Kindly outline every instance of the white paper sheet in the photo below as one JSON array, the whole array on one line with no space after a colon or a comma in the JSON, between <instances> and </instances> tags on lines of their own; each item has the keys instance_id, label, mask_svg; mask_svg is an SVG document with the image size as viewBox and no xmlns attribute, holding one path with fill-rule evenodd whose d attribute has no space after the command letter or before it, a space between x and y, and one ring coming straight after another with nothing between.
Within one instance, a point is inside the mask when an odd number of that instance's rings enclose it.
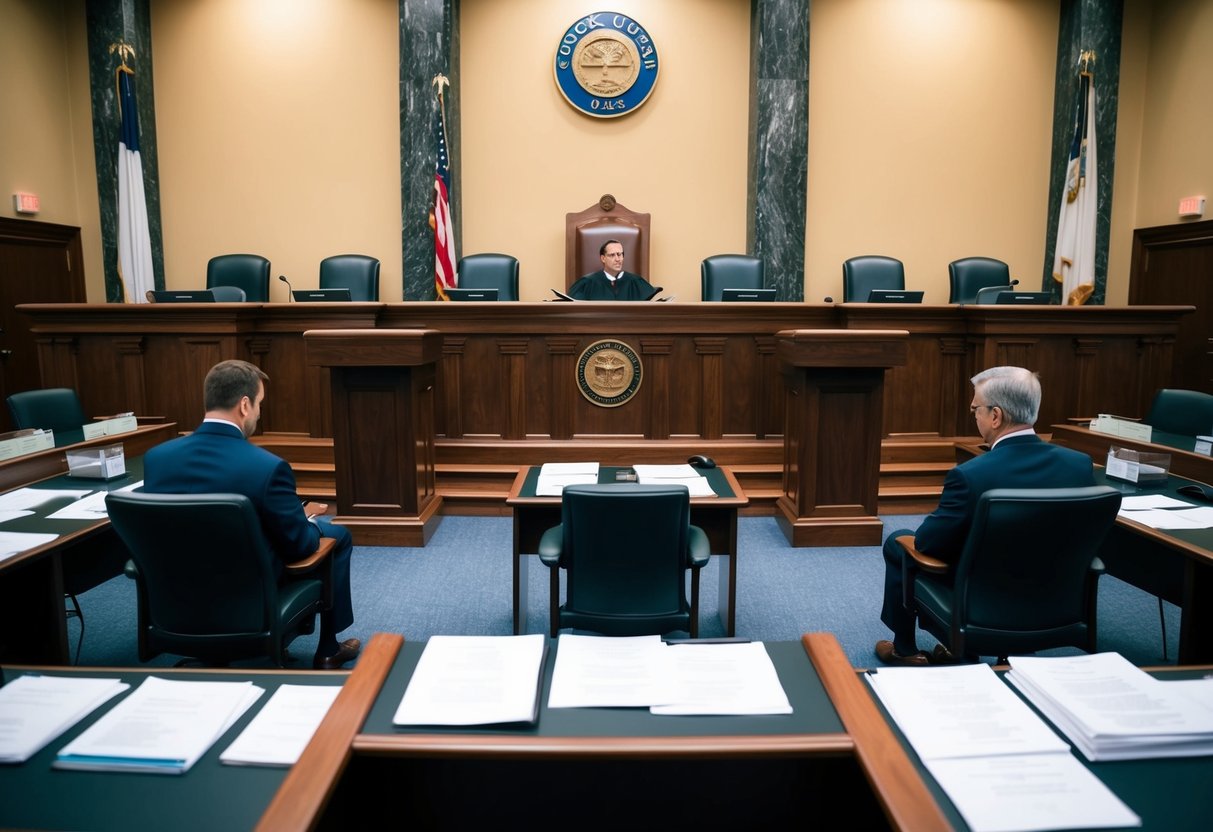
<instances>
[{"instance_id":1,"label":"white paper sheet","mask_svg":"<svg viewBox=\"0 0 1213 832\"><path fill-rule=\"evenodd\" d=\"M1148 494L1146 495L1124 496L1121 502L1120 510L1131 512L1149 509L1180 509L1193 507L1193 503L1188 502L1160 494Z\"/></svg>"},{"instance_id":2,"label":"white paper sheet","mask_svg":"<svg viewBox=\"0 0 1213 832\"><path fill-rule=\"evenodd\" d=\"M1194 507L1182 510L1153 509L1125 511L1122 507L1118 515L1156 529L1193 530L1213 527L1213 507Z\"/></svg>"},{"instance_id":3,"label":"white paper sheet","mask_svg":"<svg viewBox=\"0 0 1213 832\"><path fill-rule=\"evenodd\" d=\"M220 762L230 765L248 765L286 767L296 763L340 692L342 687L331 685L295 685L285 684L280 686L244 730L220 755Z\"/></svg>"},{"instance_id":4,"label":"white paper sheet","mask_svg":"<svg viewBox=\"0 0 1213 832\"><path fill-rule=\"evenodd\" d=\"M52 767L70 769L139 771L153 773L180 774L188 770L265 691L249 682L212 682L167 680L150 675L138 688L58 753Z\"/></svg>"},{"instance_id":5,"label":"white paper sheet","mask_svg":"<svg viewBox=\"0 0 1213 832\"><path fill-rule=\"evenodd\" d=\"M0 561L54 540L60 535L48 533L27 533L0 531Z\"/></svg>"},{"instance_id":6,"label":"white paper sheet","mask_svg":"<svg viewBox=\"0 0 1213 832\"><path fill-rule=\"evenodd\" d=\"M559 496L565 486L579 484L597 484L600 464L596 462L572 462L570 463L546 463L541 467L536 486L536 496Z\"/></svg>"},{"instance_id":7,"label":"white paper sheet","mask_svg":"<svg viewBox=\"0 0 1213 832\"><path fill-rule=\"evenodd\" d=\"M93 520L108 518L108 513L105 501L109 491L98 491L82 498L48 515L48 519ZM118 492L130 491L141 486L143 481L138 482L114 491Z\"/></svg>"},{"instance_id":8,"label":"white paper sheet","mask_svg":"<svg viewBox=\"0 0 1213 832\"><path fill-rule=\"evenodd\" d=\"M659 636L618 637L614 638L560 634L548 704L548 708L589 707L645 707L670 702L669 677L663 670L666 647Z\"/></svg>"},{"instance_id":9,"label":"white paper sheet","mask_svg":"<svg viewBox=\"0 0 1213 832\"><path fill-rule=\"evenodd\" d=\"M705 477L695 468L688 464L660 465L637 464L633 466L640 484L661 485L681 484L687 486L690 497L708 497L717 496Z\"/></svg>"},{"instance_id":10,"label":"white paper sheet","mask_svg":"<svg viewBox=\"0 0 1213 832\"><path fill-rule=\"evenodd\" d=\"M54 499L67 497L78 499L90 493L92 489L46 489L23 487L0 495L0 509L7 510L21 510L33 508Z\"/></svg>"},{"instance_id":11,"label":"white paper sheet","mask_svg":"<svg viewBox=\"0 0 1213 832\"><path fill-rule=\"evenodd\" d=\"M728 715L791 714L793 710L765 646L760 642L728 644L690 644L668 645L666 651L674 680L671 689L672 701L668 704L651 706L651 713L661 715Z\"/></svg>"},{"instance_id":12,"label":"white paper sheet","mask_svg":"<svg viewBox=\"0 0 1213 832\"><path fill-rule=\"evenodd\" d=\"M34 514L34 512L30 510L0 510L0 523L4 523L16 519Z\"/></svg>"},{"instance_id":13,"label":"white paper sheet","mask_svg":"<svg viewBox=\"0 0 1213 832\"><path fill-rule=\"evenodd\" d=\"M514 636L431 636L423 651L393 719L396 725L471 725L531 722L536 718L540 677L546 646L546 636L541 634Z\"/></svg>"},{"instance_id":14,"label":"white paper sheet","mask_svg":"<svg viewBox=\"0 0 1213 832\"><path fill-rule=\"evenodd\" d=\"M44 675L23 675L0 687L0 763L24 762L106 701L128 689L129 685L115 679L90 678Z\"/></svg>"}]
</instances>

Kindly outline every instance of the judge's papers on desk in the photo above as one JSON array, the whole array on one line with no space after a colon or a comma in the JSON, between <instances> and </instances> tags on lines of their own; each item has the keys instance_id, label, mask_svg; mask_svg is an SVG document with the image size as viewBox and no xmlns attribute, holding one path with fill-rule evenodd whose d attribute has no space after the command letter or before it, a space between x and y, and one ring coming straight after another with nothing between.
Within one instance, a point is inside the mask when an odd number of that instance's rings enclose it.
<instances>
[{"instance_id":1,"label":"judge's papers on desk","mask_svg":"<svg viewBox=\"0 0 1213 832\"><path fill-rule=\"evenodd\" d=\"M395 725L486 725L536 722L538 710L538 691L546 647L546 637L541 634L514 636L432 636L426 644L393 720Z\"/></svg>"},{"instance_id":2,"label":"judge's papers on desk","mask_svg":"<svg viewBox=\"0 0 1213 832\"><path fill-rule=\"evenodd\" d=\"M249 682L212 682L167 680L151 675L126 698L59 752L53 764L53 768L181 774L188 770L265 691Z\"/></svg>"},{"instance_id":3,"label":"judge's papers on desk","mask_svg":"<svg viewBox=\"0 0 1213 832\"><path fill-rule=\"evenodd\" d=\"M22 675L0 689L0 763L20 763L30 758L49 743L109 699L128 689L129 685L115 679L30 675Z\"/></svg>"},{"instance_id":4,"label":"judge's papers on desk","mask_svg":"<svg viewBox=\"0 0 1213 832\"><path fill-rule=\"evenodd\" d=\"M657 485L672 485L679 484L687 486L691 497L710 497L717 496L705 477L696 469L688 464L658 465L637 464L633 466L640 484Z\"/></svg>"},{"instance_id":5,"label":"judge's papers on desk","mask_svg":"<svg viewBox=\"0 0 1213 832\"><path fill-rule=\"evenodd\" d=\"M666 644L659 636L619 637L615 638L561 634L548 702L549 708L595 707L647 707L655 715L734 715L789 714L793 711L764 646L759 642Z\"/></svg>"},{"instance_id":6,"label":"judge's papers on desk","mask_svg":"<svg viewBox=\"0 0 1213 832\"><path fill-rule=\"evenodd\" d=\"M1137 668L1117 652L1061 658L1015 657L1006 678L1068 737L1089 761L1213 755L1213 679L1162 681Z\"/></svg>"},{"instance_id":7,"label":"judge's papers on desk","mask_svg":"<svg viewBox=\"0 0 1213 832\"><path fill-rule=\"evenodd\" d=\"M545 463L541 467L536 486L536 496L559 496L566 485L587 484L594 484L598 483L599 462L575 462L573 463Z\"/></svg>"},{"instance_id":8,"label":"judge's papers on desk","mask_svg":"<svg viewBox=\"0 0 1213 832\"><path fill-rule=\"evenodd\" d=\"M984 664L947 667L881 669L867 675L868 681L931 774L974 832L1023 832L1031 830L1140 826L1142 821L1070 752L1069 747Z\"/></svg>"}]
</instances>

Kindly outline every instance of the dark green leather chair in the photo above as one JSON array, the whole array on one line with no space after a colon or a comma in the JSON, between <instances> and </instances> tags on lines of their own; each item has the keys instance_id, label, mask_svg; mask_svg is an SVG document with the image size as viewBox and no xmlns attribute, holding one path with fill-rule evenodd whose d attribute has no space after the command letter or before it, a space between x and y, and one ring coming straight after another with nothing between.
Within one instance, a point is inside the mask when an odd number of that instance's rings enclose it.
<instances>
[{"instance_id":1,"label":"dark green leather chair","mask_svg":"<svg viewBox=\"0 0 1213 832\"><path fill-rule=\"evenodd\" d=\"M460 259L457 265L458 287L470 289L498 289L497 301L517 301L519 297L519 261L511 255L496 253L480 253L468 255Z\"/></svg>"},{"instance_id":2,"label":"dark green leather chair","mask_svg":"<svg viewBox=\"0 0 1213 832\"><path fill-rule=\"evenodd\" d=\"M723 289L757 289L764 288L764 263L761 258L747 255L735 254L721 254L708 257L701 262L701 301L721 302Z\"/></svg>"},{"instance_id":3,"label":"dark green leather chair","mask_svg":"<svg viewBox=\"0 0 1213 832\"><path fill-rule=\"evenodd\" d=\"M228 254L214 257L209 260L207 268L206 288L210 289L220 286L234 286L243 289L247 301L260 303L269 302L270 261L262 256L253 254Z\"/></svg>"},{"instance_id":4,"label":"dark green leather chair","mask_svg":"<svg viewBox=\"0 0 1213 832\"><path fill-rule=\"evenodd\" d=\"M7 401L14 429L20 430L29 428L50 429L57 434L75 431L83 439L82 426L86 421L76 390L69 388L49 388L19 392L9 395Z\"/></svg>"},{"instance_id":5,"label":"dark green leather chair","mask_svg":"<svg viewBox=\"0 0 1213 832\"><path fill-rule=\"evenodd\" d=\"M276 666L282 667L284 650L295 636L313 632L317 615L331 600L327 577L331 539L323 538L316 554L302 562L285 566L271 553L252 502L241 494L168 495L113 491L105 498L111 523L131 554L126 573L137 581L138 655L145 662L165 652L219 666L239 659L266 657Z\"/></svg>"},{"instance_id":6,"label":"dark green leather chair","mask_svg":"<svg viewBox=\"0 0 1213 832\"><path fill-rule=\"evenodd\" d=\"M871 289L905 290L904 266L901 260L889 257L877 255L867 255L848 258L843 264L843 302L867 302Z\"/></svg>"},{"instance_id":7,"label":"dark green leather chair","mask_svg":"<svg viewBox=\"0 0 1213 832\"><path fill-rule=\"evenodd\" d=\"M1213 434L1213 395L1199 391L1182 389L1169 389L1163 388L1156 393L1149 412L1143 421L1160 431L1188 436L1208 435Z\"/></svg>"},{"instance_id":8,"label":"dark green leather chair","mask_svg":"<svg viewBox=\"0 0 1213 832\"><path fill-rule=\"evenodd\" d=\"M1005 262L987 257L968 257L949 262L950 295L948 303L959 304L968 304L975 303L979 289L994 286L1011 286L1009 267Z\"/></svg>"},{"instance_id":9,"label":"dark green leather chair","mask_svg":"<svg viewBox=\"0 0 1213 832\"><path fill-rule=\"evenodd\" d=\"M211 292L215 302L245 302L247 298L245 291L237 286L213 286L208 290Z\"/></svg>"},{"instance_id":10,"label":"dark green leather chair","mask_svg":"<svg viewBox=\"0 0 1213 832\"><path fill-rule=\"evenodd\" d=\"M709 561L710 547L705 531L689 523L689 495L685 486L660 486L624 483L567 486L562 493L561 524L546 530L539 545L539 556L550 571L550 621L552 637L562 628L584 629L612 636L627 636L687 631L693 639L698 635L699 570ZM566 603L560 604L560 569L566 572ZM686 592L686 570L691 569L691 597L688 603Z\"/></svg>"},{"instance_id":11,"label":"dark green leather chair","mask_svg":"<svg viewBox=\"0 0 1213 832\"><path fill-rule=\"evenodd\" d=\"M378 302L381 264L377 258L356 254L345 254L328 257L321 261L319 271L319 289L340 288L348 288L350 292L350 301Z\"/></svg>"},{"instance_id":12,"label":"dark green leather chair","mask_svg":"<svg viewBox=\"0 0 1213 832\"><path fill-rule=\"evenodd\" d=\"M986 492L978 500L974 519L958 562L950 567L913 549L913 536L897 538L906 551L903 561L905 607L917 615L919 626L936 637L955 657L995 656L999 658L1068 646L1096 652L1097 581L1104 565L1095 555L1114 522L1122 500L1119 491L1107 486L1059 489L997 489Z\"/></svg>"},{"instance_id":13,"label":"dark green leather chair","mask_svg":"<svg viewBox=\"0 0 1213 832\"><path fill-rule=\"evenodd\" d=\"M999 295L1012 291L1014 287L1010 285L986 286L978 290L972 302L977 305L997 304Z\"/></svg>"}]
</instances>

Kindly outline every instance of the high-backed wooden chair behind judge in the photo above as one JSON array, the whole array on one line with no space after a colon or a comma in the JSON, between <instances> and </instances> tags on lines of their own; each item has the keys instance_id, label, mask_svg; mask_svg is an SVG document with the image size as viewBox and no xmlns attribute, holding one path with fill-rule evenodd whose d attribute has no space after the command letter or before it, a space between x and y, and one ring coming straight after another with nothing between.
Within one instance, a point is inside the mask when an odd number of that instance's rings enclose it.
<instances>
[{"instance_id":1,"label":"high-backed wooden chair behind judge","mask_svg":"<svg viewBox=\"0 0 1213 832\"><path fill-rule=\"evenodd\" d=\"M604 194L597 203L581 211L566 214L566 289L580 277L603 268L598 252L604 243L612 239L619 240L625 249L624 269L650 280L649 261L650 214L635 212L616 202L612 195Z\"/></svg>"}]
</instances>

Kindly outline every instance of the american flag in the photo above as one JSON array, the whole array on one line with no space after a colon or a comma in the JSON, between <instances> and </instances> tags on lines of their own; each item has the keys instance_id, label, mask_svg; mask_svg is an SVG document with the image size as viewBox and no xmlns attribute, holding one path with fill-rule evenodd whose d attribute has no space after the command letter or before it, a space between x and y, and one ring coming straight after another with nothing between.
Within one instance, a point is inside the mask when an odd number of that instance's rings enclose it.
<instances>
[{"instance_id":1,"label":"american flag","mask_svg":"<svg viewBox=\"0 0 1213 832\"><path fill-rule=\"evenodd\" d=\"M1080 73L1073 134L1059 214L1053 271L1054 280L1062 285L1061 299L1062 305L1083 305L1093 293L1096 279L1095 270L1097 214L1098 200L1096 128L1095 114L1096 100L1093 74L1086 66L1087 53L1083 53L1083 68Z\"/></svg>"},{"instance_id":2,"label":"american flag","mask_svg":"<svg viewBox=\"0 0 1213 832\"><path fill-rule=\"evenodd\" d=\"M456 287L457 283L455 268L455 240L449 200L450 186L449 159L444 120L440 97L435 119L435 131L437 150L434 184L434 199L431 209L430 224L434 231L435 249L435 267L434 276L436 293L439 299L447 300L445 289Z\"/></svg>"}]
</instances>

